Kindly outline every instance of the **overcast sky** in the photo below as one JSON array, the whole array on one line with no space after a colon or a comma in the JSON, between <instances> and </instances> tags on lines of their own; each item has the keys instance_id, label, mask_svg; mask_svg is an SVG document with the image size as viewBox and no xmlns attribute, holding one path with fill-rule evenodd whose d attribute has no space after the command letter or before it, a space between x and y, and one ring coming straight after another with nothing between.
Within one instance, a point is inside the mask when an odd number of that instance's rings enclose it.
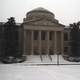
<instances>
[{"instance_id":1,"label":"overcast sky","mask_svg":"<svg viewBox=\"0 0 80 80\"><path fill-rule=\"evenodd\" d=\"M12 16L15 17L17 23L18 22L23 22L23 18L25 17L27 12L38 7L42 7L46 9L47 9L55 14L57 20L58 18L59 22L65 25L68 25L70 23L76 22L80 20L80 0L0 0L0 22L2 21L4 22L8 20L6 19Z\"/></svg>"}]
</instances>

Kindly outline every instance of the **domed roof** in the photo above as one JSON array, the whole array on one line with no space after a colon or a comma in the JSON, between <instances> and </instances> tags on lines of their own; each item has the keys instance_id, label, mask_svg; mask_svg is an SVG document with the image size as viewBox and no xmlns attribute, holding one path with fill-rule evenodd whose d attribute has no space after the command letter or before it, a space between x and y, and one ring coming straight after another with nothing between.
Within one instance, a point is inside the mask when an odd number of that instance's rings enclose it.
<instances>
[{"instance_id":1,"label":"domed roof","mask_svg":"<svg viewBox=\"0 0 80 80\"><path fill-rule=\"evenodd\" d=\"M26 19L24 19L28 21L40 19L49 20L53 22L57 22L55 23L59 22L55 19L55 15L51 12L46 9L45 9L41 7L34 9L30 11L26 14Z\"/></svg>"},{"instance_id":2,"label":"domed roof","mask_svg":"<svg viewBox=\"0 0 80 80\"><path fill-rule=\"evenodd\" d=\"M48 10L41 7L39 7L33 10L37 10L48 11Z\"/></svg>"},{"instance_id":3,"label":"domed roof","mask_svg":"<svg viewBox=\"0 0 80 80\"><path fill-rule=\"evenodd\" d=\"M42 8L43 7L39 7L35 9L34 9L27 13L36 12L47 12L52 14L54 13L52 13L46 9Z\"/></svg>"},{"instance_id":4,"label":"domed roof","mask_svg":"<svg viewBox=\"0 0 80 80\"><path fill-rule=\"evenodd\" d=\"M41 7L34 9L28 12L26 16L30 18L35 17L33 18L38 17L42 17L46 16L47 17L51 17L52 18L53 17L54 19L54 14L51 12Z\"/></svg>"},{"instance_id":5,"label":"domed roof","mask_svg":"<svg viewBox=\"0 0 80 80\"><path fill-rule=\"evenodd\" d=\"M36 12L48 13L54 16L54 14L46 9L42 8L43 7L39 7L37 8L32 10L27 13L28 14Z\"/></svg>"}]
</instances>

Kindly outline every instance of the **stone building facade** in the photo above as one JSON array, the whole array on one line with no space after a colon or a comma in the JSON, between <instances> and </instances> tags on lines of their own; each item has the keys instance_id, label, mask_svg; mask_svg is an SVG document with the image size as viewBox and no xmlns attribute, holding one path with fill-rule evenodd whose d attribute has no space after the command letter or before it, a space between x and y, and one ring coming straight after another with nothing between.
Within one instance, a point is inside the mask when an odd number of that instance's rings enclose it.
<instances>
[{"instance_id":1,"label":"stone building facade","mask_svg":"<svg viewBox=\"0 0 80 80\"><path fill-rule=\"evenodd\" d=\"M71 52L70 48L71 50L70 41L71 43L70 36L70 30L69 28L65 28L65 26L59 23L59 21L55 19L55 15L51 12L43 8L38 8L36 9L35 9L31 11L26 14L26 18L24 18L23 23L17 24L19 26L18 31L19 35L18 36L19 42L19 46L18 51L24 54L25 55L47 55L45 54L49 55L50 53L50 55L57 54L67 54L71 53ZM4 51L2 45L3 38L1 38L5 36L3 36L4 32L4 27L2 26L3 24L4 23L0 22L0 36L1 34L0 41L0 52L3 53L2 51Z\"/></svg>"},{"instance_id":2,"label":"stone building facade","mask_svg":"<svg viewBox=\"0 0 80 80\"><path fill-rule=\"evenodd\" d=\"M55 15L51 12L43 8L39 8L35 9L27 13L26 18L25 17L23 22L24 36L24 51L23 51L25 55L31 54L29 55L38 54L40 55L41 54L48 54L46 55L53 54L51 55L56 54L63 54L64 52L64 28L65 26L59 23L59 21L55 19Z\"/></svg>"}]
</instances>

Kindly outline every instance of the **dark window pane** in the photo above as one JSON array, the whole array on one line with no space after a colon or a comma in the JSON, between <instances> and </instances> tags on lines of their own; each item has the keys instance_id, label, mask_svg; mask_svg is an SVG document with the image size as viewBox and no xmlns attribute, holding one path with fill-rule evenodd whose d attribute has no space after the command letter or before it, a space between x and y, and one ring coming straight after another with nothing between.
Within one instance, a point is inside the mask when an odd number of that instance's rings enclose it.
<instances>
[{"instance_id":1,"label":"dark window pane","mask_svg":"<svg viewBox=\"0 0 80 80\"><path fill-rule=\"evenodd\" d=\"M72 34L70 32L70 40L72 40Z\"/></svg>"},{"instance_id":2,"label":"dark window pane","mask_svg":"<svg viewBox=\"0 0 80 80\"><path fill-rule=\"evenodd\" d=\"M64 33L64 41L67 41L68 39L68 33Z\"/></svg>"},{"instance_id":3,"label":"dark window pane","mask_svg":"<svg viewBox=\"0 0 80 80\"><path fill-rule=\"evenodd\" d=\"M52 32L50 32L49 39L50 40L52 40Z\"/></svg>"},{"instance_id":4,"label":"dark window pane","mask_svg":"<svg viewBox=\"0 0 80 80\"><path fill-rule=\"evenodd\" d=\"M45 31L42 31L41 34L41 40L45 40L45 35L46 35Z\"/></svg>"},{"instance_id":5,"label":"dark window pane","mask_svg":"<svg viewBox=\"0 0 80 80\"><path fill-rule=\"evenodd\" d=\"M34 40L38 40L38 31L34 31Z\"/></svg>"},{"instance_id":6,"label":"dark window pane","mask_svg":"<svg viewBox=\"0 0 80 80\"><path fill-rule=\"evenodd\" d=\"M64 47L64 52L68 52L68 47Z\"/></svg>"}]
</instances>

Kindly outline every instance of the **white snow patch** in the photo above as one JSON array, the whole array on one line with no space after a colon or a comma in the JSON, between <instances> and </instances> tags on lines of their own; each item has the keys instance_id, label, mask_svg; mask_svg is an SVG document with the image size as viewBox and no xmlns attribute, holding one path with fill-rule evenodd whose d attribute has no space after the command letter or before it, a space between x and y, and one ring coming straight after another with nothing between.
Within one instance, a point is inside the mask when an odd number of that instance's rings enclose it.
<instances>
[{"instance_id":1,"label":"white snow patch","mask_svg":"<svg viewBox=\"0 0 80 80\"><path fill-rule=\"evenodd\" d=\"M11 65L6 64L2 64L1 66L0 64L0 80L80 80L80 66L79 65L73 66L69 65L71 66L67 65L69 66L65 65L67 66L55 66L57 65L53 66L22 66L24 65L21 66L17 64L9 64Z\"/></svg>"},{"instance_id":2,"label":"white snow patch","mask_svg":"<svg viewBox=\"0 0 80 80\"><path fill-rule=\"evenodd\" d=\"M39 65L37 66L36 64L53 64L57 63L57 56L55 55L51 55L52 59L52 62L50 59L48 56L49 55L42 55L43 59L43 61L41 61L40 56L36 55L37 56L32 55L28 56L26 61L22 63L8 64L0 64L0 80L80 80L80 65L53 65L49 66L51 65L45 65L47 66L43 65L39 66ZM59 58L60 60L59 62L63 64L72 64L76 63L74 64L79 64L80 62L79 63L71 62L64 60L60 54ZM33 65L34 64L36 65Z\"/></svg>"}]
</instances>

